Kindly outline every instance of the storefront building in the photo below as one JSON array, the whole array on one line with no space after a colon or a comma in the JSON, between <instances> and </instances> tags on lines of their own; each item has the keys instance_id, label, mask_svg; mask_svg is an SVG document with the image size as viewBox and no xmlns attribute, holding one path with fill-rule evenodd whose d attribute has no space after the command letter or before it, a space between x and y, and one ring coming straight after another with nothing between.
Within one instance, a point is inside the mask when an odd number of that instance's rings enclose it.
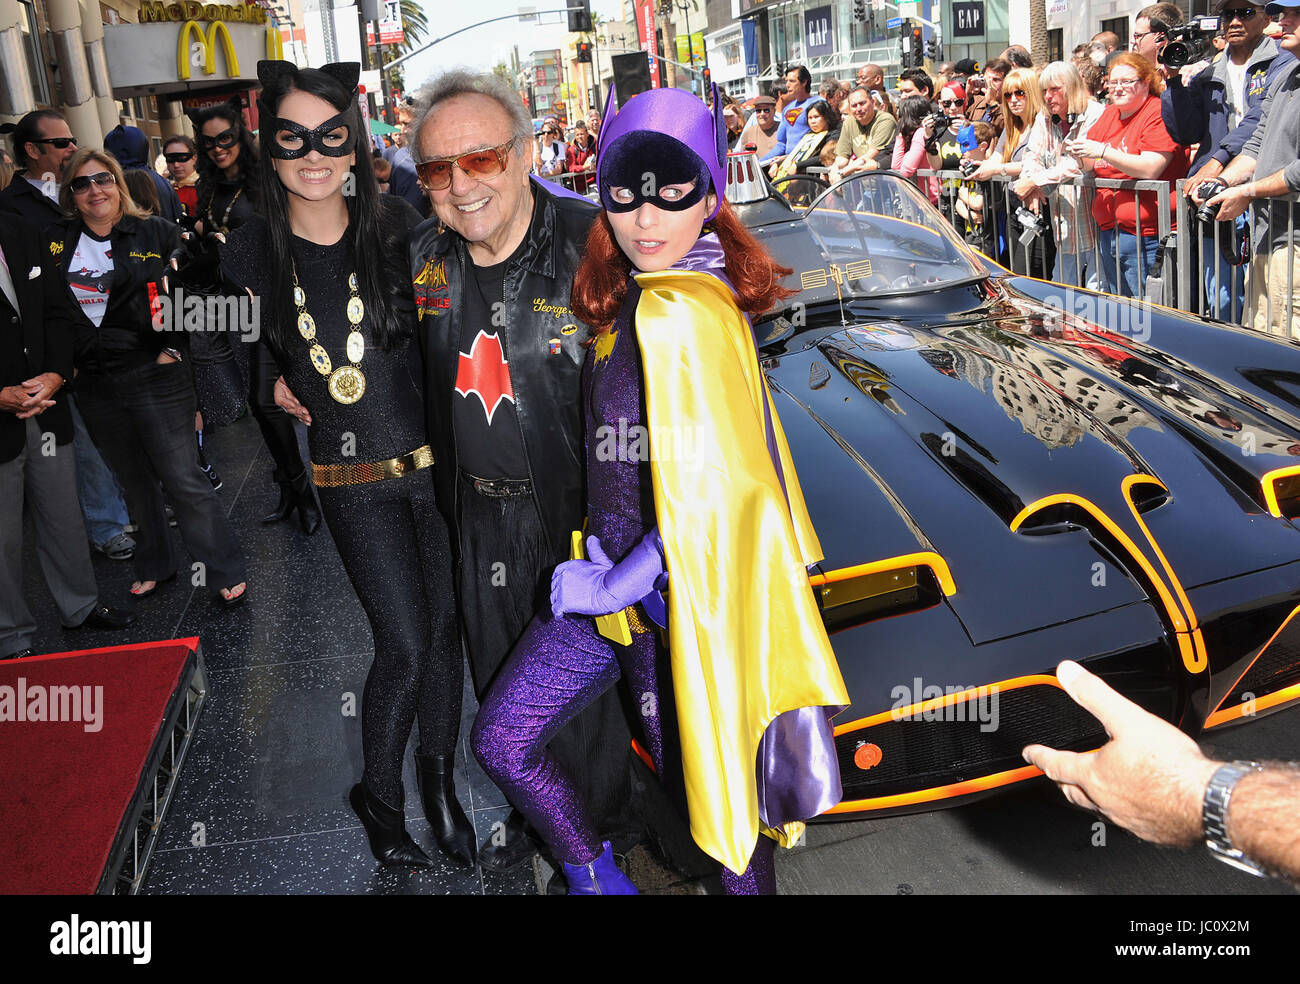
<instances>
[{"instance_id":1,"label":"storefront building","mask_svg":"<svg viewBox=\"0 0 1300 984\"><path fill-rule=\"evenodd\" d=\"M256 86L256 63L261 59L286 57L285 43L300 51L299 31L290 26L283 4L168 2L163 0L0 0L0 118L11 121L39 107L61 111L81 146L102 146L105 134L122 122L142 128L158 154L166 137L190 130L182 109L238 98L251 110L247 92Z\"/></svg>"}]
</instances>

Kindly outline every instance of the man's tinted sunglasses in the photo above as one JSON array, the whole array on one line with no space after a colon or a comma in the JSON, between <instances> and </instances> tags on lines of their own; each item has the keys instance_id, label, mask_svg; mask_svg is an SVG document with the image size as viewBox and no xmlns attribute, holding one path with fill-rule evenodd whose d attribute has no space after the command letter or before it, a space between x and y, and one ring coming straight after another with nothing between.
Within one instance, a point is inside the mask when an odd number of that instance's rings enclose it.
<instances>
[{"instance_id":1,"label":"man's tinted sunglasses","mask_svg":"<svg viewBox=\"0 0 1300 984\"><path fill-rule=\"evenodd\" d=\"M518 138L513 138L508 142L497 147L485 148L456 157L435 159L416 163L416 169L420 180L428 190L444 190L451 185L453 166L458 167L469 177L478 180L494 177L504 172L509 153Z\"/></svg>"}]
</instances>

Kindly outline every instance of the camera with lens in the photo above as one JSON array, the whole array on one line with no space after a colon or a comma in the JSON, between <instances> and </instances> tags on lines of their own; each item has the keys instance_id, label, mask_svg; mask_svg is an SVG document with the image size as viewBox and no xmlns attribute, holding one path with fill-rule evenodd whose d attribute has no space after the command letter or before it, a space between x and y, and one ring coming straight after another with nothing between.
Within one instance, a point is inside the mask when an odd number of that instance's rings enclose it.
<instances>
[{"instance_id":1,"label":"camera with lens","mask_svg":"<svg viewBox=\"0 0 1300 984\"><path fill-rule=\"evenodd\" d=\"M1045 219L1023 206L1016 208L1015 217L1022 230L1019 239L1022 245L1027 245L1033 240L1043 235L1048 228Z\"/></svg>"},{"instance_id":2,"label":"camera with lens","mask_svg":"<svg viewBox=\"0 0 1300 984\"><path fill-rule=\"evenodd\" d=\"M1196 220L1202 223L1211 223L1217 220L1220 204L1210 205L1209 200L1226 189L1228 185L1224 181L1216 179L1200 183L1197 188L1197 192L1203 202L1195 213Z\"/></svg>"},{"instance_id":3,"label":"camera with lens","mask_svg":"<svg viewBox=\"0 0 1300 984\"><path fill-rule=\"evenodd\" d=\"M950 128L954 119L941 110L932 114L934 122L934 134L937 136Z\"/></svg>"},{"instance_id":4,"label":"camera with lens","mask_svg":"<svg viewBox=\"0 0 1300 984\"><path fill-rule=\"evenodd\" d=\"M1212 58L1217 53L1211 42L1219 30L1219 17L1198 17L1188 23L1169 28L1165 33L1168 40L1158 56L1159 63L1173 69L1180 69L1189 64Z\"/></svg>"}]
</instances>

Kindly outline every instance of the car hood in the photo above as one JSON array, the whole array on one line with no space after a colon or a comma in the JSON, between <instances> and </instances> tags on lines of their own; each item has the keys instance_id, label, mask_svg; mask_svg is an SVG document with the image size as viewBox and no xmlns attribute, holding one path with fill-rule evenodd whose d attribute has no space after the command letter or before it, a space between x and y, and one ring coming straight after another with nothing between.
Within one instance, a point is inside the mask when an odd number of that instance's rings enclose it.
<instances>
[{"instance_id":1,"label":"car hood","mask_svg":"<svg viewBox=\"0 0 1300 984\"><path fill-rule=\"evenodd\" d=\"M1149 311L1143 331L1106 331L1085 317L1066 315L1005 282L989 281L986 300L972 310L936 317L853 321L853 306L808 316L811 325L765 353L764 363L823 551L823 572L929 551L946 561L956 589L947 601L977 645L1152 598L1144 561L1180 588L1190 588L1300 559L1300 533L1288 519L1270 515L1264 484L1276 470L1300 464L1300 419L1294 416L1300 384L1300 349L1237 330Z\"/></svg>"}]
</instances>

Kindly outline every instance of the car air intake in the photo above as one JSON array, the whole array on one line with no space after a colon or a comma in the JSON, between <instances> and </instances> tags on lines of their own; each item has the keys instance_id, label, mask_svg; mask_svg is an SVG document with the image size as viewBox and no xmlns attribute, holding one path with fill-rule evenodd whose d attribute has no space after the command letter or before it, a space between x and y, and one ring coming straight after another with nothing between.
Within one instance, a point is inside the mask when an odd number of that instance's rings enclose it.
<instances>
[{"instance_id":1,"label":"car air intake","mask_svg":"<svg viewBox=\"0 0 1300 984\"><path fill-rule=\"evenodd\" d=\"M936 699L880 715L882 721L837 735L836 744L844 793L843 812L905 807L910 794L918 794L915 801L929 801L978 791L981 779L1025 767L1021 752L1027 744L1041 743L1053 748L1083 751L1098 748L1108 740L1101 723L1076 704L1054 681L1026 685L1019 681L1008 681L965 692L969 697L946 704ZM972 785L951 791L942 789L961 783ZM911 710L910 719L893 719ZM896 797L875 803L854 803ZM1046 682L1052 677L1033 677Z\"/></svg>"}]
</instances>

